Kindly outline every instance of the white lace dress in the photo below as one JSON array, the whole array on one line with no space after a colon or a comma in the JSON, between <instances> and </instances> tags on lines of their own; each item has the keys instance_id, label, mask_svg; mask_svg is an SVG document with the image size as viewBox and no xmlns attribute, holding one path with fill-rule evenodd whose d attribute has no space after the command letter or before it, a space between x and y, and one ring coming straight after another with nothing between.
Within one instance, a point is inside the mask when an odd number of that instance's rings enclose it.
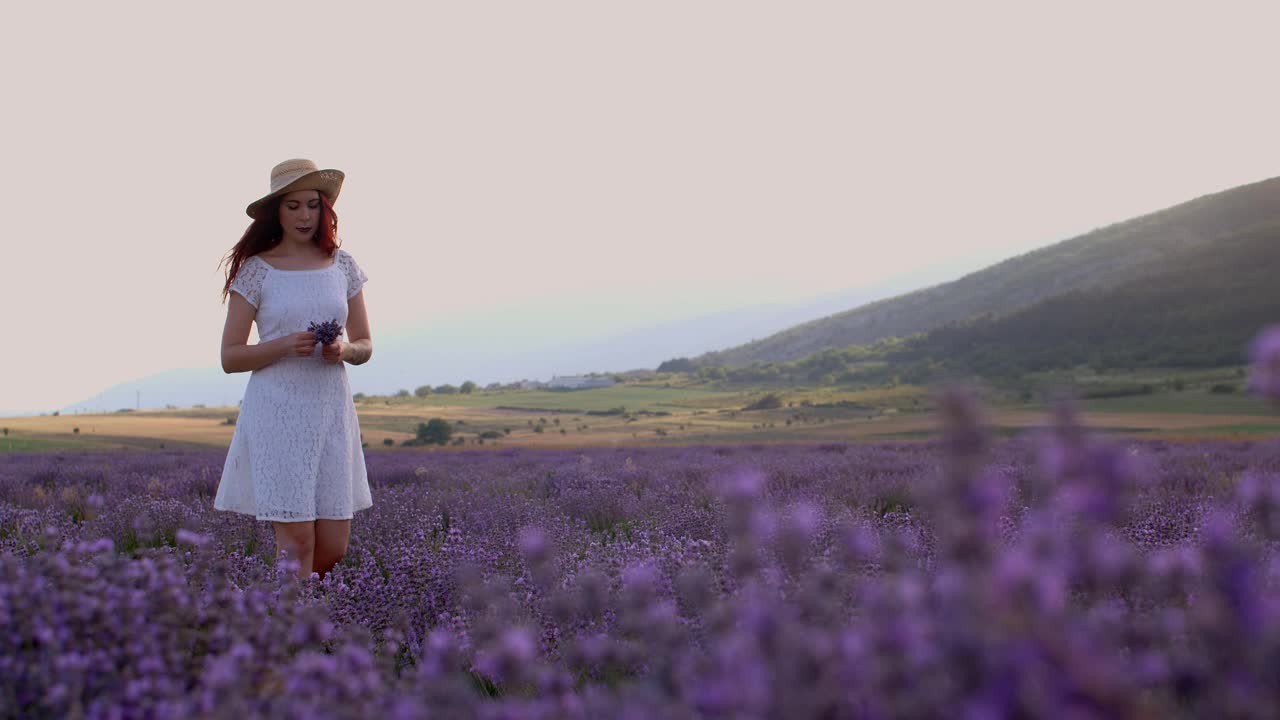
<instances>
[{"instance_id":1,"label":"white lace dress","mask_svg":"<svg viewBox=\"0 0 1280 720\"><path fill-rule=\"evenodd\" d=\"M352 519L354 512L372 506L356 412L344 363L325 363L318 344L311 357L287 357L253 372L248 382L214 502L215 509L255 515L258 520L296 522L318 519ZM255 318L261 343L307 329L309 324L335 319L345 328L349 299L359 292L368 278L350 255L339 248L331 265L320 270L278 270L256 255L245 260L230 288L258 309Z\"/></svg>"}]
</instances>

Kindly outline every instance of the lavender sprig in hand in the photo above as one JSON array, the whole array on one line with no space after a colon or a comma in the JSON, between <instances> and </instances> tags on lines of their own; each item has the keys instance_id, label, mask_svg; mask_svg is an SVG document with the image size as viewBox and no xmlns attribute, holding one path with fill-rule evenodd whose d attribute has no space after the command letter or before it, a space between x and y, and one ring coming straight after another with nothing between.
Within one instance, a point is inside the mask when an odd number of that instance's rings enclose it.
<instances>
[{"instance_id":1,"label":"lavender sprig in hand","mask_svg":"<svg viewBox=\"0 0 1280 720\"><path fill-rule=\"evenodd\" d=\"M313 333L314 331L317 342L322 345L329 345L336 339L343 329L335 319L319 323L311 322L307 329Z\"/></svg>"}]
</instances>

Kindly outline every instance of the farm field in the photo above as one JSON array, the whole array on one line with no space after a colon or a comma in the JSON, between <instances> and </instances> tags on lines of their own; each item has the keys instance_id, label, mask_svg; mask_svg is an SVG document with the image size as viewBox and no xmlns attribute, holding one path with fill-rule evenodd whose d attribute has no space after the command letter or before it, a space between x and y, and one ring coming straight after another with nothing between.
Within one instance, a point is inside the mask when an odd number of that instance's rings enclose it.
<instances>
[{"instance_id":1,"label":"farm field","mask_svg":"<svg viewBox=\"0 0 1280 720\"><path fill-rule=\"evenodd\" d=\"M1165 413L1187 413L1233 415L1267 415L1280 419L1280 410L1257 397L1244 393L1221 395L1205 392L1180 392L1086 400L1082 402L1082 407L1093 412L1127 413L1132 412Z\"/></svg>"},{"instance_id":2,"label":"farm field","mask_svg":"<svg viewBox=\"0 0 1280 720\"><path fill-rule=\"evenodd\" d=\"M567 449L469 448L446 453L408 449L367 455L374 506L356 515L348 555L326 578L298 581L274 566L271 524L211 509L224 453L220 450L8 453L0 459L0 704L17 716L324 717L941 717L977 707L990 716L1168 717L1263 716L1278 689L1271 660L1280 650L1275 539L1280 539L1280 443L1270 440L1178 442L1062 435L997 441L974 433L971 407L954 403L946 442L857 442ZM906 418L886 418L885 427L906 428Z\"/></svg>"},{"instance_id":3,"label":"farm field","mask_svg":"<svg viewBox=\"0 0 1280 720\"><path fill-rule=\"evenodd\" d=\"M923 438L933 434L932 397L922 388L907 386L857 391L803 388L778 393L784 406L767 410L743 410L766 394L765 388L729 391L694 390L660 387L617 387L575 392L523 391L431 396L427 398L370 398L356 402L364 440L369 451L398 450L416 435L417 425L437 416L454 424L454 437L469 446L566 448L669 445L734 442L798 443ZM229 407L24 417L0 419L8 434L0 438L0 453L41 449L169 449L229 446L238 409ZM1081 401L1085 425L1115 433L1167 438L1259 436L1280 432L1280 410L1248 395L1217 395L1200 390ZM994 407L987 414L993 431L1010 436L1048 424L1045 408L1021 404ZM501 437L480 440L485 433L501 433Z\"/></svg>"}]
</instances>

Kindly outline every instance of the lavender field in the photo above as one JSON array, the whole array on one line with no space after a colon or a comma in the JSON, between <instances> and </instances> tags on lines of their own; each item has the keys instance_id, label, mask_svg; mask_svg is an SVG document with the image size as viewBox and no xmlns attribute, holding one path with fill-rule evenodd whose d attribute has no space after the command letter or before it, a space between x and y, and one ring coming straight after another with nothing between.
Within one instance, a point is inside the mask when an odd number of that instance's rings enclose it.
<instances>
[{"instance_id":1,"label":"lavender field","mask_svg":"<svg viewBox=\"0 0 1280 720\"><path fill-rule=\"evenodd\" d=\"M944 402L946 434L938 443L369 454L375 506L355 518L349 554L324 580L295 581L287 564L274 568L271 524L211 509L224 452L11 455L0 458L0 704L4 717L725 718L1274 717L1280 704L1280 555L1280 444L1273 442L1172 443L1097 439L1074 427L1065 411L1055 432L995 443L981 432L977 407L959 393Z\"/></svg>"}]
</instances>

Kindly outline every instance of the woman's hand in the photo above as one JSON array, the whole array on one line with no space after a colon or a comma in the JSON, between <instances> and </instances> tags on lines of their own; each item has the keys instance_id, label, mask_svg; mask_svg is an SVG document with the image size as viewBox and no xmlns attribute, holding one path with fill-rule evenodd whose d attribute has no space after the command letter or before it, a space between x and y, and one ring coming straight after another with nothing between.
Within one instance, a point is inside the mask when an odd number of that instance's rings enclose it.
<instances>
[{"instance_id":1,"label":"woman's hand","mask_svg":"<svg viewBox=\"0 0 1280 720\"><path fill-rule=\"evenodd\" d=\"M275 341L281 345L282 357L309 357L313 354L316 343L314 333L310 331L304 331L283 336Z\"/></svg>"},{"instance_id":2,"label":"woman's hand","mask_svg":"<svg viewBox=\"0 0 1280 720\"><path fill-rule=\"evenodd\" d=\"M327 363L334 364L343 362L346 351L346 346L349 344L339 338L332 343L322 346L322 359Z\"/></svg>"}]
</instances>

